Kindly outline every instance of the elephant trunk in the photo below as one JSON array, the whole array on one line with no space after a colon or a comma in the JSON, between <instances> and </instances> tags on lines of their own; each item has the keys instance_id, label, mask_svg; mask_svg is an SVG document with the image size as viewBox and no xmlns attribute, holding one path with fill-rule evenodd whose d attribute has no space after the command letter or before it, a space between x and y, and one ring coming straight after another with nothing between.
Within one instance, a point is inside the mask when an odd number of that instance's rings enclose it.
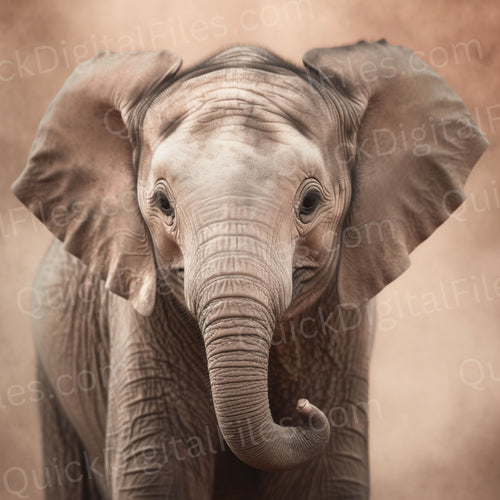
<instances>
[{"instance_id":1,"label":"elephant trunk","mask_svg":"<svg viewBox=\"0 0 500 500\"><path fill-rule=\"evenodd\" d=\"M214 407L220 429L228 445L238 458L250 466L263 470L289 469L302 465L316 456L327 443L330 432L329 422L321 411L304 399L299 399L296 410L306 421L301 427L283 427L273 421L269 405L268 388L268 367L270 346L277 315L282 311L286 294L283 283L263 259L243 257L230 257L226 256L226 273L220 271L220 258L213 266L214 258L205 257L204 262L191 276L190 287L196 299L190 306L198 319L204 339Z\"/></svg>"}]
</instances>

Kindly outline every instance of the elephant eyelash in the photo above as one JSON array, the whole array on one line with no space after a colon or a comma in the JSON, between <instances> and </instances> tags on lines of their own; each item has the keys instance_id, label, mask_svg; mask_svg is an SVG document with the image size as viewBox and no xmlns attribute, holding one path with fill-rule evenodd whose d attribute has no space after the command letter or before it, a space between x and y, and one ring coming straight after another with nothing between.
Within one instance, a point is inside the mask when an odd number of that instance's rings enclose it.
<instances>
[{"instance_id":1,"label":"elephant eyelash","mask_svg":"<svg viewBox=\"0 0 500 500\"><path fill-rule=\"evenodd\" d=\"M300 190L303 194L300 196L295 208L297 219L305 225L313 221L313 216L317 211L324 199L323 193L319 184L315 179L309 179L305 184L305 186Z\"/></svg>"},{"instance_id":2,"label":"elephant eyelash","mask_svg":"<svg viewBox=\"0 0 500 500\"><path fill-rule=\"evenodd\" d=\"M313 214L316 210L322 201L322 197L321 193L318 189L314 188L309 190L303 198L300 205L299 210L299 216L309 216Z\"/></svg>"},{"instance_id":3,"label":"elephant eyelash","mask_svg":"<svg viewBox=\"0 0 500 500\"><path fill-rule=\"evenodd\" d=\"M169 199L166 194L162 191L157 191L155 194L155 203L160 209L164 213L167 215L173 215L174 211L173 207Z\"/></svg>"},{"instance_id":4,"label":"elephant eyelash","mask_svg":"<svg viewBox=\"0 0 500 500\"><path fill-rule=\"evenodd\" d=\"M174 206L169 197L165 191L159 189L154 192L151 200L153 205L160 210L165 217L166 222L169 226L173 225L175 215L175 211Z\"/></svg>"}]
</instances>

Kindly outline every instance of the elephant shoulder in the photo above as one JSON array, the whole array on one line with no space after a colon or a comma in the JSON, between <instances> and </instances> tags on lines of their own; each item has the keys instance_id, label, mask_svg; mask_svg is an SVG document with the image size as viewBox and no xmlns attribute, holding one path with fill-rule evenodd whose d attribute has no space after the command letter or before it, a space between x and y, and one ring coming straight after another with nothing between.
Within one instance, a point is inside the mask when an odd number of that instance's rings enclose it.
<instances>
[{"instance_id":1,"label":"elephant shoulder","mask_svg":"<svg viewBox=\"0 0 500 500\"><path fill-rule=\"evenodd\" d=\"M99 345L102 351L108 351L108 341L107 312L110 293L104 287L102 280L89 272L86 266L78 259L65 251L61 242L54 240L43 259L35 279L32 296L32 311L35 341L38 353L44 365L58 366L62 357L70 359L77 357L84 358L87 354L78 352L90 345Z\"/></svg>"},{"instance_id":2,"label":"elephant shoulder","mask_svg":"<svg viewBox=\"0 0 500 500\"><path fill-rule=\"evenodd\" d=\"M33 289L32 304L33 327L38 361L46 375L51 393L48 397L54 397L81 438L84 445L90 452L96 454L103 447L106 421L107 379L109 372L109 340L107 312L110 295L99 278L91 274L83 263L65 251L60 241L55 241L50 246L40 266Z\"/></svg>"}]
</instances>

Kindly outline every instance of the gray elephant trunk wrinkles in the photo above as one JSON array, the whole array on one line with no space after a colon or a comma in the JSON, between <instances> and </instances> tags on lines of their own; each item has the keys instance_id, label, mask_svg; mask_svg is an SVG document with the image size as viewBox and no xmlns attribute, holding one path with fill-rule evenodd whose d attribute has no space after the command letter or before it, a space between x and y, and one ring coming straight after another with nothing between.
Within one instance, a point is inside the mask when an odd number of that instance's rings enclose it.
<instances>
[{"instance_id":1,"label":"gray elephant trunk wrinkles","mask_svg":"<svg viewBox=\"0 0 500 500\"><path fill-rule=\"evenodd\" d=\"M283 303L286 289L291 290L291 247L288 259L278 262L275 255L265 242L274 240L264 233L252 240L245 240L243 234L234 233L224 234L216 231L217 236L212 235L205 240L197 243L197 255L187 257L185 285L187 302L198 319L204 339L214 407L220 429L231 449L244 462L257 468L270 470L295 467L310 460L326 443L329 433L328 423L310 420L308 427L284 428L274 423L270 412L268 396L268 369L271 340L276 321L291 300L291 294ZM247 220L245 225L252 227L252 220Z\"/></svg>"}]
</instances>

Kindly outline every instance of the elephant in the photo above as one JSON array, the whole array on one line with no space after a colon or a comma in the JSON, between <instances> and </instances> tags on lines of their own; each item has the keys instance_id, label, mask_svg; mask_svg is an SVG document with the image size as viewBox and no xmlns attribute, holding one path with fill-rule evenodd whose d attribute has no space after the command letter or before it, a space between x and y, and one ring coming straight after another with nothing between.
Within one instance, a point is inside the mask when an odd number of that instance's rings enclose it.
<instances>
[{"instance_id":1,"label":"elephant","mask_svg":"<svg viewBox=\"0 0 500 500\"><path fill-rule=\"evenodd\" d=\"M13 192L56 237L45 255L35 280L37 314L33 324L41 393L40 412L47 499L99 499L158 498L181 499L365 499L369 497L368 432L370 400L368 390L369 361L375 326L375 295L410 267L409 254L441 225L465 199L464 183L488 143L461 99L437 73L408 49L383 40L307 50L300 67L261 47L235 45L181 71L182 59L169 51L101 52L76 67L41 119L25 169L13 185Z\"/></svg>"}]
</instances>

